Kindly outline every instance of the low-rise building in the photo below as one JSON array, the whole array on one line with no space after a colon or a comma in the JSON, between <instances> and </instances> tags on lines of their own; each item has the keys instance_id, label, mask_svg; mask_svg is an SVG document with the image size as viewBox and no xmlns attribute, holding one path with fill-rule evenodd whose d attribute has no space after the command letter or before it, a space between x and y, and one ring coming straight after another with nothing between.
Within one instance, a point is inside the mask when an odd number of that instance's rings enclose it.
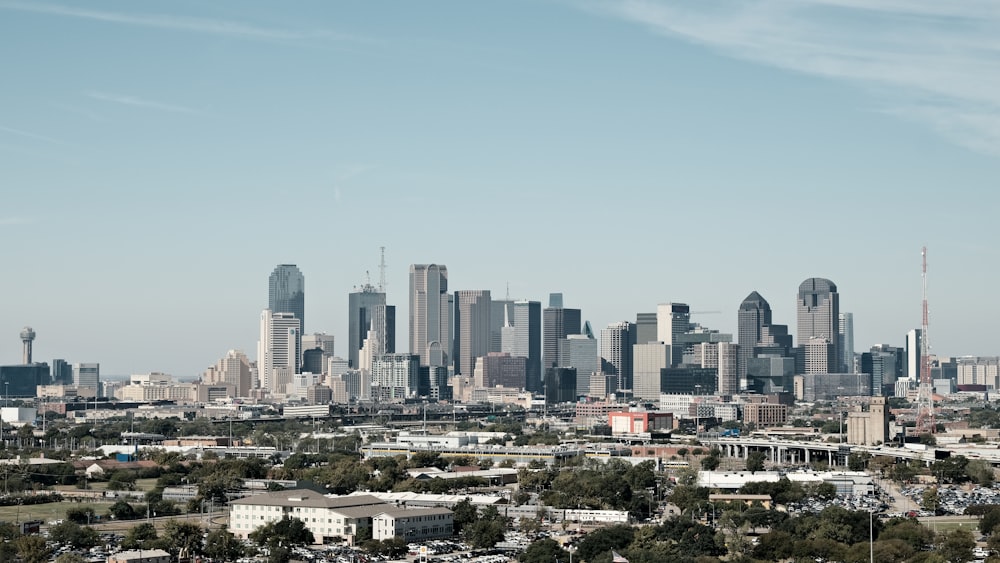
<instances>
[{"instance_id":1,"label":"low-rise building","mask_svg":"<svg viewBox=\"0 0 1000 563\"><path fill-rule=\"evenodd\" d=\"M786 424L788 419L789 407L783 404L765 403L750 403L743 406L743 422L746 424L752 424L757 428L763 428L773 426L780 426Z\"/></svg>"},{"instance_id":2,"label":"low-rise building","mask_svg":"<svg viewBox=\"0 0 1000 563\"><path fill-rule=\"evenodd\" d=\"M626 434L630 435L669 432L673 427L673 414L669 413L631 410L630 411L608 412L608 421L613 436Z\"/></svg>"},{"instance_id":3,"label":"low-rise building","mask_svg":"<svg viewBox=\"0 0 1000 563\"><path fill-rule=\"evenodd\" d=\"M376 540L383 540L399 537L409 541L419 541L437 538L449 537L454 534L453 514L451 510L439 507L418 509L389 508L374 516L372 520L372 537Z\"/></svg>"},{"instance_id":4,"label":"low-rise building","mask_svg":"<svg viewBox=\"0 0 1000 563\"><path fill-rule=\"evenodd\" d=\"M229 530L238 537L245 539L259 527L286 518L298 518L313 533L315 543L322 544L328 539L341 538L351 542L360 530L371 527L373 517L389 508L387 504L375 497L367 495L329 497L315 491L300 489L262 494L241 498L230 503L230 517Z\"/></svg>"},{"instance_id":5,"label":"low-rise building","mask_svg":"<svg viewBox=\"0 0 1000 563\"><path fill-rule=\"evenodd\" d=\"M171 563L172 559L169 553L160 549L147 549L143 550L122 551L108 556L107 563Z\"/></svg>"}]
</instances>

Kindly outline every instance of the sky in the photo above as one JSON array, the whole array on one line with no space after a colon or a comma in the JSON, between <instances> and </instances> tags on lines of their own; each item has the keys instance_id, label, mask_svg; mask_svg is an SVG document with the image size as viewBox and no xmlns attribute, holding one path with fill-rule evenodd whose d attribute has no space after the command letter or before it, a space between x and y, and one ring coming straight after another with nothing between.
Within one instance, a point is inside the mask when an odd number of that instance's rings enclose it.
<instances>
[{"instance_id":1,"label":"sky","mask_svg":"<svg viewBox=\"0 0 1000 563\"><path fill-rule=\"evenodd\" d=\"M940 355L1000 355L993 331L1000 301L990 297L1000 263L996 228L1000 171L1000 5L991 0L749 0L737 1L557 0L366 2L155 1L27 2L0 0L0 347L0 364L21 361L20 328L35 328L35 361L100 362L102 374L164 372L191 379L233 348L254 356L269 274L278 263L296 263L306 276L306 331L335 334L338 355L346 356L348 292L368 279L378 283L380 247L385 247L388 302L398 307L398 351L406 350L409 264L447 264L450 289L490 289L494 295L547 301L549 292L564 292L566 306L580 308L596 330L667 302L687 302L702 325L734 333L739 303L754 289L770 301L776 322L794 329L796 288L807 277L831 278L839 287L842 311L854 313L856 351L881 343L904 345L904 334L921 323L921 247L927 245L931 348Z\"/></svg>"}]
</instances>

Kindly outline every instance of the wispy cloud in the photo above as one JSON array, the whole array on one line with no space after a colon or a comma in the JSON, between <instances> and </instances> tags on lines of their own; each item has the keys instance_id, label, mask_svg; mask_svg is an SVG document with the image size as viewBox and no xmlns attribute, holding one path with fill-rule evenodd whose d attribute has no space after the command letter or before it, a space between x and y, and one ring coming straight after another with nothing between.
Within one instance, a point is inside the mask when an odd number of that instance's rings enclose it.
<instances>
[{"instance_id":1,"label":"wispy cloud","mask_svg":"<svg viewBox=\"0 0 1000 563\"><path fill-rule=\"evenodd\" d=\"M49 143L62 145L66 143L54 138L43 135L1 125L0 126L0 131L11 134L35 140L43 141Z\"/></svg>"},{"instance_id":2,"label":"wispy cloud","mask_svg":"<svg viewBox=\"0 0 1000 563\"><path fill-rule=\"evenodd\" d=\"M96 100L130 106L168 112L190 114L200 114L201 112L192 108L178 105L159 102L127 95L115 94L93 91L87 91L84 95Z\"/></svg>"},{"instance_id":3,"label":"wispy cloud","mask_svg":"<svg viewBox=\"0 0 1000 563\"><path fill-rule=\"evenodd\" d=\"M263 26L237 21L159 14L128 13L105 11L55 4L15 2L0 2L0 9L11 10L90 20L118 24L226 36L237 38L264 40L290 40L324 38L336 40L365 41L365 39L350 35L333 33L325 30L307 31Z\"/></svg>"},{"instance_id":4,"label":"wispy cloud","mask_svg":"<svg viewBox=\"0 0 1000 563\"><path fill-rule=\"evenodd\" d=\"M97 113L89 110L71 105L60 103L53 103L52 107L63 111L69 113L86 118L92 121L99 122L103 122L104 118Z\"/></svg>"},{"instance_id":5,"label":"wispy cloud","mask_svg":"<svg viewBox=\"0 0 1000 563\"><path fill-rule=\"evenodd\" d=\"M936 0L748 0L741 2L713 2L678 0L599 0L585 4L589 8L649 27L660 33L710 47L727 55L798 72L855 83L873 89L889 113L925 124L952 140L979 151L1000 155L1000 3L990 0L943 2Z\"/></svg>"}]
</instances>

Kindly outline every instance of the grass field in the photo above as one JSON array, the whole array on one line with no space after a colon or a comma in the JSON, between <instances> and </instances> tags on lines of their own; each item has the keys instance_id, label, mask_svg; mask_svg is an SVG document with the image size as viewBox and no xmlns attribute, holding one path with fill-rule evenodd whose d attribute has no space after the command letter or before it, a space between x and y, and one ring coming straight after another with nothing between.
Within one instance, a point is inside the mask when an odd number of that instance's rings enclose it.
<instances>
[{"instance_id":1,"label":"grass field","mask_svg":"<svg viewBox=\"0 0 1000 563\"><path fill-rule=\"evenodd\" d=\"M44 504L0 507L0 521L6 521L11 522L37 519L46 522L64 518L68 508L92 507L97 515L104 515L112 503L80 503L64 501L64 502Z\"/></svg>"},{"instance_id":2,"label":"grass field","mask_svg":"<svg viewBox=\"0 0 1000 563\"><path fill-rule=\"evenodd\" d=\"M978 528L979 522L977 518L972 518L968 521L961 521L957 522L953 521L947 522L923 522L924 526L925 526L940 533L950 531L957 529L964 529L972 532L978 534Z\"/></svg>"},{"instance_id":3,"label":"grass field","mask_svg":"<svg viewBox=\"0 0 1000 563\"><path fill-rule=\"evenodd\" d=\"M158 479L154 478L148 479L137 479L135 484L138 491L149 491L155 488L157 483Z\"/></svg>"}]
</instances>

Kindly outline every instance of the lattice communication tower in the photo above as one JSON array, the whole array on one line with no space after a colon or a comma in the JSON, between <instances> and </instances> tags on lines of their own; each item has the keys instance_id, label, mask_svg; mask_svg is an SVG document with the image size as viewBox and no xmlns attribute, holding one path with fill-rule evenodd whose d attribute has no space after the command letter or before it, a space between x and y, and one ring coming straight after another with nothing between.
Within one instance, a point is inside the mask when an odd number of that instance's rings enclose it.
<instances>
[{"instance_id":1,"label":"lattice communication tower","mask_svg":"<svg viewBox=\"0 0 1000 563\"><path fill-rule=\"evenodd\" d=\"M917 408L916 430L920 434L935 432L936 427L933 394L933 384L931 372L931 362L928 327L929 323L927 291L927 248L923 247L921 252L922 260L922 329L920 347L920 375Z\"/></svg>"}]
</instances>

